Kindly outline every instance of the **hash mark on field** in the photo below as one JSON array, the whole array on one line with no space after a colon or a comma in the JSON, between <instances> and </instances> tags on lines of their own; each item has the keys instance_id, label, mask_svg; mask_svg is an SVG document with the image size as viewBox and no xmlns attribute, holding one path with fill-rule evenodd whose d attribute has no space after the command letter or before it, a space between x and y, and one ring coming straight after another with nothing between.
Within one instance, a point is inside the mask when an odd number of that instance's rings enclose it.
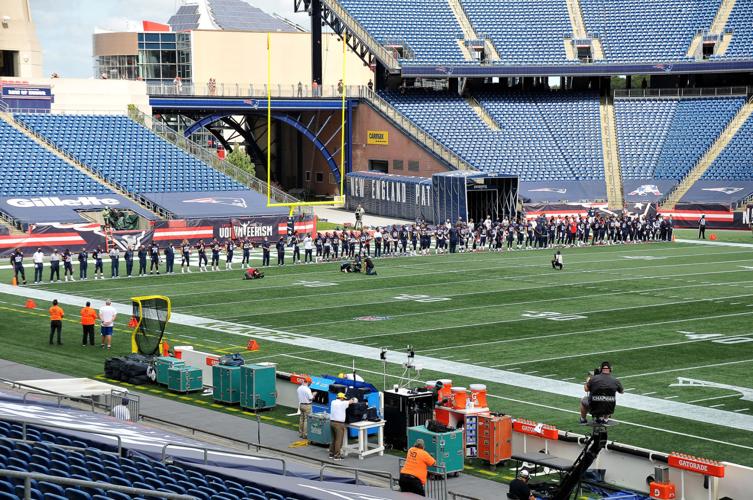
<instances>
[{"instance_id":1,"label":"hash mark on field","mask_svg":"<svg viewBox=\"0 0 753 500\"><path fill-rule=\"evenodd\" d=\"M564 381L575 380L575 377L570 377L562 379Z\"/></svg>"},{"instance_id":2,"label":"hash mark on field","mask_svg":"<svg viewBox=\"0 0 753 500\"><path fill-rule=\"evenodd\" d=\"M540 372L537 370L533 370L535 371L523 372L526 374L534 374Z\"/></svg>"},{"instance_id":3,"label":"hash mark on field","mask_svg":"<svg viewBox=\"0 0 753 500\"><path fill-rule=\"evenodd\" d=\"M656 391L651 391L653 392L647 392L642 394L643 396L647 396L651 395L656 394Z\"/></svg>"},{"instance_id":4,"label":"hash mark on field","mask_svg":"<svg viewBox=\"0 0 753 500\"><path fill-rule=\"evenodd\" d=\"M512 368L511 368L506 371L518 371L522 368L516 367ZM502 366L501 364L500 366Z\"/></svg>"},{"instance_id":5,"label":"hash mark on field","mask_svg":"<svg viewBox=\"0 0 753 500\"><path fill-rule=\"evenodd\" d=\"M208 339L204 339L205 342L208 342L216 344L220 344L223 342Z\"/></svg>"},{"instance_id":6,"label":"hash mark on field","mask_svg":"<svg viewBox=\"0 0 753 500\"><path fill-rule=\"evenodd\" d=\"M720 404L708 406L711 408L717 408L725 406L725 404L723 403Z\"/></svg>"},{"instance_id":7,"label":"hash mark on field","mask_svg":"<svg viewBox=\"0 0 753 500\"><path fill-rule=\"evenodd\" d=\"M553 377L557 375L554 373L551 374L543 375L543 377Z\"/></svg>"},{"instance_id":8,"label":"hash mark on field","mask_svg":"<svg viewBox=\"0 0 753 500\"><path fill-rule=\"evenodd\" d=\"M743 409L733 410L735 412L742 412L749 411L749 408L741 408Z\"/></svg>"},{"instance_id":9,"label":"hash mark on field","mask_svg":"<svg viewBox=\"0 0 753 500\"><path fill-rule=\"evenodd\" d=\"M628 388L624 389L625 393L626 392L637 390L634 388Z\"/></svg>"},{"instance_id":10,"label":"hash mark on field","mask_svg":"<svg viewBox=\"0 0 753 500\"><path fill-rule=\"evenodd\" d=\"M673 395L675 396L668 396L663 399L674 399L678 397L679 396Z\"/></svg>"},{"instance_id":11,"label":"hash mark on field","mask_svg":"<svg viewBox=\"0 0 753 500\"><path fill-rule=\"evenodd\" d=\"M464 362L469 361L472 359L470 358L466 358L462 359L458 359L454 360L456 362Z\"/></svg>"}]
</instances>

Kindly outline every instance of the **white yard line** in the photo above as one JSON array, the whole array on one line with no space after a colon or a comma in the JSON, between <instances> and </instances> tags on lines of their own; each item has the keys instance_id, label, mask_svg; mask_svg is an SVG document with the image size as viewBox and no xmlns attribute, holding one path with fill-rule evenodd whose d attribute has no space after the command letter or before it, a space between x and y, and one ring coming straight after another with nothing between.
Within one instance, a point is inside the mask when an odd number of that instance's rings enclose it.
<instances>
[{"instance_id":1,"label":"white yard line","mask_svg":"<svg viewBox=\"0 0 753 500\"><path fill-rule=\"evenodd\" d=\"M753 359L742 360L704 365L697 365L688 367L665 370L622 376L619 378L623 379L640 377L651 376L662 374L679 372L683 372L691 370L733 365L737 364L753 362Z\"/></svg>"},{"instance_id":2,"label":"white yard line","mask_svg":"<svg viewBox=\"0 0 753 500\"><path fill-rule=\"evenodd\" d=\"M725 247L750 248L749 249L753 250L753 244L714 241L702 240L675 239L675 241L679 243L702 245Z\"/></svg>"},{"instance_id":3,"label":"white yard line","mask_svg":"<svg viewBox=\"0 0 753 500\"><path fill-rule=\"evenodd\" d=\"M689 401L687 403L692 404L700 402L715 400L719 399L723 399L735 397L739 398L742 396L738 393L734 393L736 394L732 394L721 396L710 397Z\"/></svg>"}]
</instances>

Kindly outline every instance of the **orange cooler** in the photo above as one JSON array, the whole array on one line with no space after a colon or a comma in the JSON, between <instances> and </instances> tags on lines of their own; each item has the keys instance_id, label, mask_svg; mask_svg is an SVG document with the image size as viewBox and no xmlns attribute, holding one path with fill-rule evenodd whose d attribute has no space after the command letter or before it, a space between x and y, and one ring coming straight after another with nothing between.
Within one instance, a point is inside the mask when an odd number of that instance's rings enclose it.
<instances>
[{"instance_id":1,"label":"orange cooler","mask_svg":"<svg viewBox=\"0 0 753 500\"><path fill-rule=\"evenodd\" d=\"M486 385L482 384L472 384L469 386L471 393L471 400L476 408L488 408L487 399L487 389Z\"/></svg>"},{"instance_id":2,"label":"orange cooler","mask_svg":"<svg viewBox=\"0 0 753 500\"><path fill-rule=\"evenodd\" d=\"M443 386L439 393L442 398L451 398L452 394L452 379L441 379L437 382L442 382Z\"/></svg>"},{"instance_id":3,"label":"orange cooler","mask_svg":"<svg viewBox=\"0 0 753 500\"><path fill-rule=\"evenodd\" d=\"M452 395L453 407L456 409L466 409L467 399L467 389L464 387L452 387Z\"/></svg>"}]
</instances>

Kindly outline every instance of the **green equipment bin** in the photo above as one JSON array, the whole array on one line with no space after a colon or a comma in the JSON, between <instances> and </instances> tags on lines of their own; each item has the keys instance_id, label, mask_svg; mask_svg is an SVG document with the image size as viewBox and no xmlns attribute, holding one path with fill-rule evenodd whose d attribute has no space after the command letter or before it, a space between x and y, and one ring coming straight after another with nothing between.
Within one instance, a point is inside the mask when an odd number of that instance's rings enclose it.
<instances>
[{"instance_id":1,"label":"green equipment bin","mask_svg":"<svg viewBox=\"0 0 753 500\"><path fill-rule=\"evenodd\" d=\"M321 413L310 413L307 419L307 435L308 439L311 443L323 445L329 445L331 442L331 436L330 417L328 413L325 412Z\"/></svg>"},{"instance_id":2,"label":"green equipment bin","mask_svg":"<svg viewBox=\"0 0 753 500\"><path fill-rule=\"evenodd\" d=\"M423 439L425 444L425 451L429 453L437 462L437 466L444 466L448 474L457 473L463 470L465 449L462 429L443 433L437 433L430 431L424 426L416 426L408 428L408 446L411 447L415 442L419 438Z\"/></svg>"},{"instance_id":3,"label":"green equipment bin","mask_svg":"<svg viewBox=\"0 0 753 500\"><path fill-rule=\"evenodd\" d=\"M172 357L159 357L154 361L154 366L156 374L156 383L163 385L168 385L168 370L171 368L175 368L185 366L185 362L179 359Z\"/></svg>"},{"instance_id":4,"label":"green equipment bin","mask_svg":"<svg viewBox=\"0 0 753 500\"><path fill-rule=\"evenodd\" d=\"M241 373L240 366L236 366L214 365L212 369L213 371L213 399L218 402L238 404L240 401L240 393L241 383L240 385Z\"/></svg>"},{"instance_id":5,"label":"green equipment bin","mask_svg":"<svg viewBox=\"0 0 753 500\"><path fill-rule=\"evenodd\" d=\"M182 366L168 369L168 389L177 392L185 393L190 392L199 391L203 389L202 373L201 369L188 366Z\"/></svg>"},{"instance_id":6,"label":"green equipment bin","mask_svg":"<svg viewBox=\"0 0 753 500\"><path fill-rule=\"evenodd\" d=\"M254 364L248 364L240 367L241 371L240 380L240 406L245 409L258 410L272 408L276 405L276 370L275 366L269 366Z\"/></svg>"}]
</instances>

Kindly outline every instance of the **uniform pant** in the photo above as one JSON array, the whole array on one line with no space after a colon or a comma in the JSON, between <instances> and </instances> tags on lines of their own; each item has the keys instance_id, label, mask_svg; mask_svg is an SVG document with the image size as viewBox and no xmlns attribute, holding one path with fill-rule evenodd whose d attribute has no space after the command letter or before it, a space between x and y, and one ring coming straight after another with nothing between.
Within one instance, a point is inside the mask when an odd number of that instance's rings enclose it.
<instances>
[{"instance_id":1,"label":"uniform pant","mask_svg":"<svg viewBox=\"0 0 753 500\"><path fill-rule=\"evenodd\" d=\"M203 261L203 264L205 267L208 263L207 258L205 253L199 253L199 266L201 267Z\"/></svg>"},{"instance_id":2,"label":"uniform pant","mask_svg":"<svg viewBox=\"0 0 753 500\"><path fill-rule=\"evenodd\" d=\"M51 263L50 272L50 281L53 281L53 278L57 280L61 279L60 278L60 274L59 263Z\"/></svg>"},{"instance_id":3,"label":"uniform pant","mask_svg":"<svg viewBox=\"0 0 753 500\"><path fill-rule=\"evenodd\" d=\"M425 496L425 492L424 487L422 483L419 479L414 476L407 474L400 473L399 482L400 492L413 493L420 496Z\"/></svg>"},{"instance_id":4,"label":"uniform pant","mask_svg":"<svg viewBox=\"0 0 753 500\"><path fill-rule=\"evenodd\" d=\"M126 260L126 272L127 276L131 276L132 275L133 265L133 260Z\"/></svg>"},{"instance_id":5,"label":"uniform pant","mask_svg":"<svg viewBox=\"0 0 753 500\"><path fill-rule=\"evenodd\" d=\"M165 272L168 273L172 273L174 268L174 257L166 259L166 267Z\"/></svg>"},{"instance_id":6,"label":"uniform pant","mask_svg":"<svg viewBox=\"0 0 753 500\"><path fill-rule=\"evenodd\" d=\"M705 236L705 226L699 226L699 231L698 238L701 239L706 239Z\"/></svg>"},{"instance_id":7,"label":"uniform pant","mask_svg":"<svg viewBox=\"0 0 753 500\"><path fill-rule=\"evenodd\" d=\"M331 428L332 440L329 449L329 454L335 457L341 457L342 448L346 430L346 425L342 422L338 422L330 421Z\"/></svg>"},{"instance_id":8,"label":"uniform pant","mask_svg":"<svg viewBox=\"0 0 753 500\"><path fill-rule=\"evenodd\" d=\"M14 272L14 276L18 282L18 280L19 275L20 275L23 282L25 283L26 281L25 274L25 270L22 264L15 264Z\"/></svg>"},{"instance_id":9,"label":"uniform pant","mask_svg":"<svg viewBox=\"0 0 753 500\"><path fill-rule=\"evenodd\" d=\"M91 325L82 325L83 334L82 339L82 345L86 345L88 344L94 346L94 338L95 328L93 324Z\"/></svg>"},{"instance_id":10,"label":"uniform pant","mask_svg":"<svg viewBox=\"0 0 753 500\"><path fill-rule=\"evenodd\" d=\"M295 246L293 252L293 263L299 262L300 260L300 250L298 246Z\"/></svg>"},{"instance_id":11,"label":"uniform pant","mask_svg":"<svg viewBox=\"0 0 753 500\"><path fill-rule=\"evenodd\" d=\"M72 279L73 277L73 270L72 263L64 263L64 274L67 278L67 276L71 276Z\"/></svg>"},{"instance_id":12,"label":"uniform pant","mask_svg":"<svg viewBox=\"0 0 753 500\"><path fill-rule=\"evenodd\" d=\"M277 261L278 265L284 265L284 262L285 254L281 252L278 252L278 254Z\"/></svg>"},{"instance_id":13,"label":"uniform pant","mask_svg":"<svg viewBox=\"0 0 753 500\"><path fill-rule=\"evenodd\" d=\"M265 266L269 266L270 264L270 254L268 251L264 251L266 252L263 252L263 260L262 265Z\"/></svg>"},{"instance_id":14,"label":"uniform pant","mask_svg":"<svg viewBox=\"0 0 753 500\"><path fill-rule=\"evenodd\" d=\"M157 259L152 259L150 265L150 270L149 268L150 273L155 270L156 270L157 273L159 273L159 260Z\"/></svg>"},{"instance_id":15,"label":"uniform pant","mask_svg":"<svg viewBox=\"0 0 753 500\"><path fill-rule=\"evenodd\" d=\"M114 258L112 259L111 260L111 277L118 277L119 275L119 260L118 258Z\"/></svg>"},{"instance_id":16,"label":"uniform pant","mask_svg":"<svg viewBox=\"0 0 753 500\"><path fill-rule=\"evenodd\" d=\"M97 260L96 262L95 260L95 268L94 273L95 271L95 279L96 277L97 272L102 273L103 273L103 264L101 260Z\"/></svg>"},{"instance_id":17,"label":"uniform pant","mask_svg":"<svg viewBox=\"0 0 753 500\"><path fill-rule=\"evenodd\" d=\"M88 264L83 262L81 264L80 262L79 275L80 279L84 279L88 277L87 276Z\"/></svg>"},{"instance_id":18,"label":"uniform pant","mask_svg":"<svg viewBox=\"0 0 753 500\"><path fill-rule=\"evenodd\" d=\"M307 421L312 410L311 404L305 404L301 403L299 406L300 413L299 418L299 436L305 439L307 436Z\"/></svg>"},{"instance_id":19,"label":"uniform pant","mask_svg":"<svg viewBox=\"0 0 753 500\"><path fill-rule=\"evenodd\" d=\"M304 263L305 262L312 262L313 258L312 253L312 249L305 249Z\"/></svg>"},{"instance_id":20,"label":"uniform pant","mask_svg":"<svg viewBox=\"0 0 753 500\"><path fill-rule=\"evenodd\" d=\"M51 320L50 325L50 332L49 343L53 345L53 338L57 332L57 344L62 344L61 340L62 320Z\"/></svg>"},{"instance_id":21,"label":"uniform pant","mask_svg":"<svg viewBox=\"0 0 753 500\"><path fill-rule=\"evenodd\" d=\"M43 279L43 264L41 263L35 263L35 270L34 281L37 282L41 282Z\"/></svg>"},{"instance_id":22,"label":"uniform pant","mask_svg":"<svg viewBox=\"0 0 753 500\"><path fill-rule=\"evenodd\" d=\"M140 260L139 263L139 275L140 275L146 274L147 270L146 272L147 265L146 267L146 260Z\"/></svg>"}]
</instances>

